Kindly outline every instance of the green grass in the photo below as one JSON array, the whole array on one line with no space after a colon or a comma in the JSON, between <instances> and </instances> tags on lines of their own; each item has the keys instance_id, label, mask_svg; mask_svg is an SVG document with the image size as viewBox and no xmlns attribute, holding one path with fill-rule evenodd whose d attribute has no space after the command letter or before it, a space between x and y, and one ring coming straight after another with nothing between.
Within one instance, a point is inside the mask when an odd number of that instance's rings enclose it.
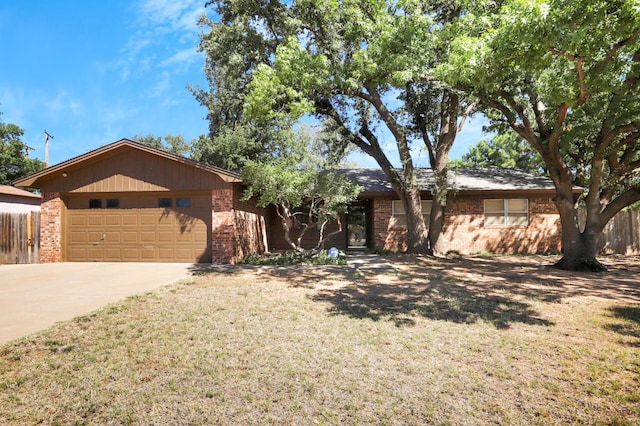
<instances>
[{"instance_id":1,"label":"green grass","mask_svg":"<svg viewBox=\"0 0 640 426\"><path fill-rule=\"evenodd\" d=\"M631 261L607 276L575 275L544 269L536 258L449 260L443 264L431 259L406 257L394 262L397 272L378 277L356 274L349 267L301 269L296 267L211 273L125 301L0 347L0 424L505 424L516 425L581 424L623 425L640 423L640 321L640 290L636 279L640 265Z\"/></svg>"}]
</instances>

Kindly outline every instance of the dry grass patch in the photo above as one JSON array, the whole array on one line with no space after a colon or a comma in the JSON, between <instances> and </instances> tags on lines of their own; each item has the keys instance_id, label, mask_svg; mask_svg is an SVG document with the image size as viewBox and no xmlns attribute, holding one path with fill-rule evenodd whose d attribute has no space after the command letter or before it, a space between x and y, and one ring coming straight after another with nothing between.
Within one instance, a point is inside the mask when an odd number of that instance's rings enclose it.
<instances>
[{"instance_id":1,"label":"dry grass patch","mask_svg":"<svg viewBox=\"0 0 640 426\"><path fill-rule=\"evenodd\" d=\"M246 268L203 272L192 280L137 297L0 347L0 424L542 424L640 424L640 260L631 258L610 260L610 275L571 274L544 268L547 259L497 257L440 261L419 257L392 258L396 270L378 276L344 267Z\"/></svg>"}]
</instances>

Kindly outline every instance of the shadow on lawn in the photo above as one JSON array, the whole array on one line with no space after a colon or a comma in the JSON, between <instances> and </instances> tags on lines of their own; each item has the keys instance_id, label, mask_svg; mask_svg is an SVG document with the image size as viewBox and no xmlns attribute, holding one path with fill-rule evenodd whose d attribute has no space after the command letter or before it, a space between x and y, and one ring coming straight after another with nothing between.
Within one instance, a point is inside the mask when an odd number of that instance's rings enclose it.
<instances>
[{"instance_id":1,"label":"shadow on lawn","mask_svg":"<svg viewBox=\"0 0 640 426\"><path fill-rule=\"evenodd\" d=\"M486 257L461 259L435 259L416 256L399 262L401 277L415 282L432 279L441 280L443 285L450 283L462 285L470 291L481 293L506 293L549 302L559 302L566 298L579 297L594 297L625 302L640 303L640 259L632 257L628 258L609 258L601 259L609 268L611 272L603 273L579 272L564 271L549 267L558 259L539 256Z\"/></svg>"},{"instance_id":2,"label":"shadow on lawn","mask_svg":"<svg viewBox=\"0 0 640 426\"><path fill-rule=\"evenodd\" d=\"M333 306L330 311L334 314L348 315L352 318L378 320L389 319L399 326L415 325L413 317L418 316L431 319L458 323L471 324L481 320L492 323L496 328L503 329L509 328L511 323L519 322L529 324L550 326L552 322L537 317L537 313L531 309L529 304L501 296L477 294L460 287L448 286L446 289L435 284L420 285L404 284L370 284L364 283L333 290L322 290L311 297L313 301L330 302Z\"/></svg>"},{"instance_id":3,"label":"shadow on lawn","mask_svg":"<svg viewBox=\"0 0 640 426\"><path fill-rule=\"evenodd\" d=\"M605 274L575 273L548 268L556 260L540 257L499 257L452 259L437 259L420 256L390 257L396 271L379 275L372 271L344 269L340 272L333 270L289 270L278 274L293 286L313 288L316 283L333 279L348 283L337 288L319 288L311 297L314 301L330 303L333 314L373 320L392 319L398 326L413 325L416 317L460 323L473 323L480 320L488 322L502 330L515 323L549 326L554 324L538 315L527 300L537 300L549 303L558 303L566 298L590 296L634 303L640 301L640 284L637 279L640 263L636 261L610 265L611 272Z\"/></svg>"},{"instance_id":4,"label":"shadow on lawn","mask_svg":"<svg viewBox=\"0 0 640 426\"><path fill-rule=\"evenodd\" d=\"M603 327L606 329L612 331L627 337L632 337L631 341L624 343L633 347L640 347L640 306L627 305L629 306L618 306L610 308L609 311L614 318L622 319L627 321L612 324L608 324Z\"/></svg>"}]
</instances>

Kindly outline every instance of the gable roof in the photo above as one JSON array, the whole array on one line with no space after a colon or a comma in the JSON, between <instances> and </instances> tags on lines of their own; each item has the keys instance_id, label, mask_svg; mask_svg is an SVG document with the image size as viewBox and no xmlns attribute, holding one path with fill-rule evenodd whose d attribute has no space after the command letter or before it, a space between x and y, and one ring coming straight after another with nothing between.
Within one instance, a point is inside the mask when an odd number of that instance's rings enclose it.
<instances>
[{"instance_id":1,"label":"gable roof","mask_svg":"<svg viewBox=\"0 0 640 426\"><path fill-rule=\"evenodd\" d=\"M476 167L472 168L450 168L448 176L451 189L463 191L507 191L542 190L547 191L555 189L553 182L547 177L535 175L521 170L496 167ZM385 193L394 191L382 169L340 169L338 173L364 186L363 193ZM433 189L433 169L420 168L416 169L418 183L422 191L429 191Z\"/></svg>"},{"instance_id":2,"label":"gable roof","mask_svg":"<svg viewBox=\"0 0 640 426\"><path fill-rule=\"evenodd\" d=\"M42 195L32 193L27 191L23 190L7 185L0 185L0 194L20 197L40 199Z\"/></svg>"},{"instance_id":3,"label":"gable roof","mask_svg":"<svg viewBox=\"0 0 640 426\"><path fill-rule=\"evenodd\" d=\"M127 147L147 152L151 154L184 164L218 175L223 181L231 183L242 182L240 175L236 173L203 163L198 162L184 157L161 150L125 138L101 147L65 161L49 167L25 177L18 179L13 182L14 185L24 187L34 187L38 182L50 176L88 160L95 159L108 154L120 148Z\"/></svg>"}]
</instances>

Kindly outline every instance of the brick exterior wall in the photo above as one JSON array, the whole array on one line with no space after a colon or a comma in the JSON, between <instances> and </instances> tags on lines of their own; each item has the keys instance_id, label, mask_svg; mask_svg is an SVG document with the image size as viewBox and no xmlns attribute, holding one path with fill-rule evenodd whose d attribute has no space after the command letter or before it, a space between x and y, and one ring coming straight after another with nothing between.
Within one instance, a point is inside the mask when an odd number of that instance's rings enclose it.
<instances>
[{"instance_id":1,"label":"brick exterior wall","mask_svg":"<svg viewBox=\"0 0 640 426\"><path fill-rule=\"evenodd\" d=\"M267 248L267 234L264 210L257 207L256 200L240 201L242 194L242 188L239 184L235 186L212 191L212 262L219 263L234 263L250 254L257 254L264 253Z\"/></svg>"},{"instance_id":2,"label":"brick exterior wall","mask_svg":"<svg viewBox=\"0 0 640 426\"><path fill-rule=\"evenodd\" d=\"M212 262L217 263L235 263L235 236L236 230L234 208L234 195L232 187L222 189L217 189L212 191L212 231L211 235L212 243Z\"/></svg>"},{"instance_id":3,"label":"brick exterior wall","mask_svg":"<svg viewBox=\"0 0 640 426\"><path fill-rule=\"evenodd\" d=\"M64 204L59 193L44 193L42 198L40 222L40 249L39 254L41 263L58 262L62 262L62 219Z\"/></svg>"},{"instance_id":4,"label":"brick exterior wall","mask_svg":"<svg viewBox=\"0 0 640 426\"><path fill-rule=\"evenodd\" d=\"M445 212L445 224L441 238L446 251L452 250L465 254L484 252L510 254L559 253L561 246L561 237L559 223L559 216L550 195L524 195L520 193L507 195L458 195L449 200ZM389 226L392 215L392 198L377 198L373 200L373 228L374 247L395 251L402 251L406 249L406 228L394 228ZM529 200L529 220L527 226L489 226L484 224L484 200L488 198L525 198Z\"/></svg>"}]
</instances>

